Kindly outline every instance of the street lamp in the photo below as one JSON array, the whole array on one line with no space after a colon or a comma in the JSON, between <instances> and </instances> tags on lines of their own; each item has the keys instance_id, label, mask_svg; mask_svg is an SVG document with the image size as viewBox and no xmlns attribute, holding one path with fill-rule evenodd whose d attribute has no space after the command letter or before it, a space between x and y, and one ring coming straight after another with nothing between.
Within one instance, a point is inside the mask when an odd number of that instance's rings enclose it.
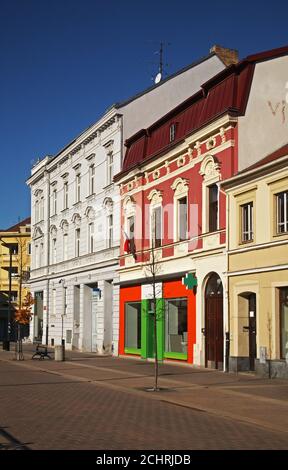
<instances>
[{"instance_id":1,"label":"street lamp","mask_svg":"<svg viewBox=\"0 0 288 470\"><path fill-rule=\"evenodd\" d=\"M12 282L12 246L8 244L1 239L0 238L1 245L9 249L9 290L8 311L8 316L7 333L7 337L6 341L3 341L3 350L5 350L9 351L10 349L10 343L11 315L11 306Z\"/></svg>"}]
</instances>

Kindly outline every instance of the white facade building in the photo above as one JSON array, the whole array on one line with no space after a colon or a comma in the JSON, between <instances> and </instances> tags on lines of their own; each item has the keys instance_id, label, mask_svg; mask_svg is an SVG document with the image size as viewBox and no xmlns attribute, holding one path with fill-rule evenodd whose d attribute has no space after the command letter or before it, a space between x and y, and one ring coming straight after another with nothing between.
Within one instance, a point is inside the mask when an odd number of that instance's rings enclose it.
<instances>
[{"instance_id":1,"label":"white facade building","mask_svg":"<svg viewBox=\"0 0 288 470\"><path fill-rule=\"evenodd\" d=\"M184 69L173 76L129 101L109 109L101 119L85 131L55 156L47 156L35 165L27 182L31 189L32 260L30 286L35 299L34 314L30 329L30 340L37 338L48 345L58 345L64 338L67 348L118 355L119 310L119 289L117 272L120 240L120 200L118 187L113 185L113 175L120 172L123 156L123 139L129 137L129 133L147 126L197 91L203 82L226 67L216 54L212 53L206 58ZM175 94L171 91L172 83Z\"/></svg>"}]
</instances>

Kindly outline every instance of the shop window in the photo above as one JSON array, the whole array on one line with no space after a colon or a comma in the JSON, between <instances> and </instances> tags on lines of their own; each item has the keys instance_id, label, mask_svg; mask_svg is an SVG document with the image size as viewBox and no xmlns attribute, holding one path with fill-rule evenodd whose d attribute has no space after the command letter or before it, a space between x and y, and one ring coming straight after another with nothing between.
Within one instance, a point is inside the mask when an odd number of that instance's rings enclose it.
<instances>
[{"instance_id":1,"label":"shop window","mask_svg":"<svg viewBox=\"0 0 288 470\"><path fill-rule=\"evenodd\" d=\"M170 299L165 301L165 353L174 353L187 354L187 299L181 298L176 299Z\"/></svg>"},{"instance_id":2,"label":"shop window","mask_svg":"<svg viewBox=\"0 0 288 470\"><path fill-rule=\"evenodd\" d=\"M125 304L125 349L136 350L141 350L141 302L129 302Z\"/></svg>"},{"instance_id":3,"label":"shop window","mask_svg":"<svg viewBox=\"0 0 288 470\"><path fill-rule=\"evenodd\" d=\"M280 313L280 343L281 359L283 359L287 360L288 356L288 287L284 287L279 289L280 299L279 297Z\"/></svg>"}]
</instances>

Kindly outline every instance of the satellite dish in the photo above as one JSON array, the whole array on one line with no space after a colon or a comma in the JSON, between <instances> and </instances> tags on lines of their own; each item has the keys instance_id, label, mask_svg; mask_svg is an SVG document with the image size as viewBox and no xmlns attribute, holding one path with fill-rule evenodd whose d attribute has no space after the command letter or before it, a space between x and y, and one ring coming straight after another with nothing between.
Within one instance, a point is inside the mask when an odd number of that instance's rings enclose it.
<instances>
[{"instance_id":1,"label":"satellite dish","mask_svg":"<svg viewBox=\"0 0 288 470\"><path fill-rule=\"evenodd\" d=\"M158 84L161 80L162 76L160 72L156 75L154 82L156 84Z\"/></svg>"}]
</instances>

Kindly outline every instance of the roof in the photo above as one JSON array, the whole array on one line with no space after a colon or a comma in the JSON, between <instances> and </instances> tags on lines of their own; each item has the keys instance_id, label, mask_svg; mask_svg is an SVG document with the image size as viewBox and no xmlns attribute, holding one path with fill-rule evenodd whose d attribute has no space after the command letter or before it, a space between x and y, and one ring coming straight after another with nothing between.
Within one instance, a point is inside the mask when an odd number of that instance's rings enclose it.
<instances>
[{"instance_id":1,"label":"roof","mask_svg":"<svg viewBox=\"0 0 288 470\"><path fill-rule=\"evenodd\" d=\"M141 162L155 158L162 154L181 142L188 135L227 113L234 116L240 116L245 114L254 72L255 63L288 54L288 46L248 56L239 63L231 65L204 83L199 91L146 129L141 130L125 142L127 149L123 165L123 170L116 176L115 181L126 174L133 168L138 166ZM169 130L172 123L176 123L176 138L171 144L169 140Z\"/></svg>"},{"instance_id":2,"label":"roof","mask_svg":"<svg viewBox=\"0 0 288 470\"><path fill-rule=\"evenodd\" d=\"M31 217L27 217L27 218L19 222L13 226L10 227L1 231L5 232L19 232L20 228L21 227L26 225L30 225L31 223Z\"/></svg>"},{"instance_id":3,"label":"roof","mask_svg":"<svg viewBox=\"0 0 288 470\"><path fill-rule=\"evenodd\" d=\"M276 166L278 171L279 168L288 168L288 144L286 144L272 153L266 156L252 165L240 171L235 175L228 179L223 181L220 185L225 189L227 189L234 186L247 179L251 180L257 176L258 177L259 173L271 172ZM271 166L273 167L271 170Z\"/></svg>"}]
</instances>

